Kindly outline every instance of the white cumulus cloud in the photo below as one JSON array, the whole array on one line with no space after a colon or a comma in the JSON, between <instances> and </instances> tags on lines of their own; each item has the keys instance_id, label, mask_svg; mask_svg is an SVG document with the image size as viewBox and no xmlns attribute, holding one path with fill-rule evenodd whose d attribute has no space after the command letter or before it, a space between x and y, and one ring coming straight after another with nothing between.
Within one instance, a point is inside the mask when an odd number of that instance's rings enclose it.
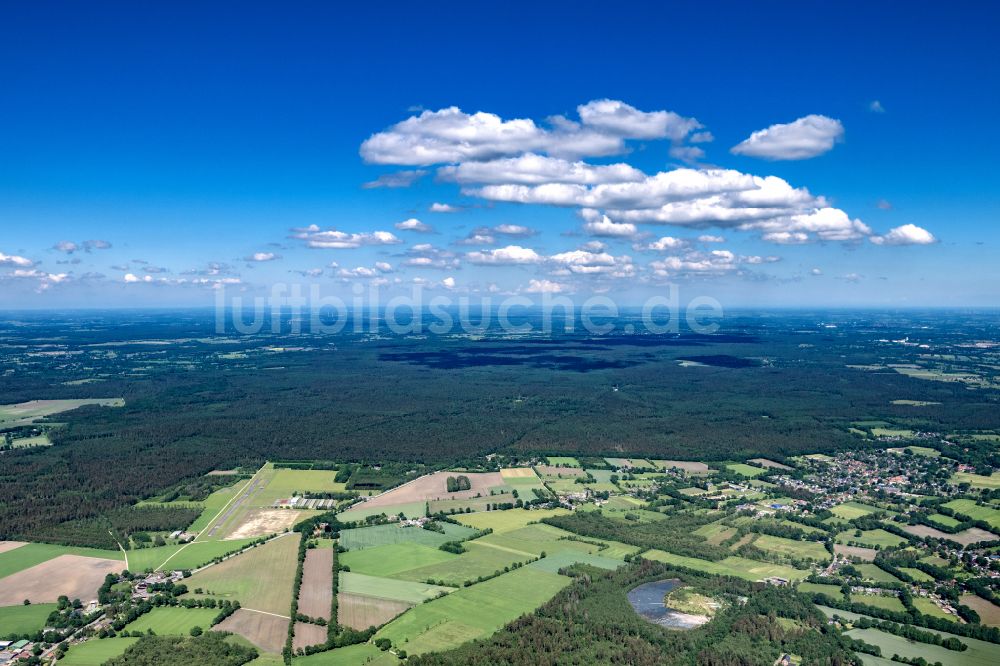
<instances>
[{"instance_id":1,"label":"white cumulus cloud","mask_svg":"<svg viewBox=\"0 0 1000 666\"><path fill-rule=\"evenodd\" d=\"M880 236L872 236L869 240L876 245L926 245L938 242L935 236L928 231L920 227L913 224L906 224L894 228L885 234Z\"/></svg>"},{"instance_id":2,"label":"white cumulus cloud","mask_svg":"<svg viewBox=\"0 0 1000 666\"><path fill-rule=\"evenodd\" d=\"M765 129L753 132L750 137L732 148L731 153L771 160L800 160L819 156L831 150L835 143L843 139L844 129L840 121L825 116L812 114L786 124L775 124Z\"/></svg>"}]
</instances>

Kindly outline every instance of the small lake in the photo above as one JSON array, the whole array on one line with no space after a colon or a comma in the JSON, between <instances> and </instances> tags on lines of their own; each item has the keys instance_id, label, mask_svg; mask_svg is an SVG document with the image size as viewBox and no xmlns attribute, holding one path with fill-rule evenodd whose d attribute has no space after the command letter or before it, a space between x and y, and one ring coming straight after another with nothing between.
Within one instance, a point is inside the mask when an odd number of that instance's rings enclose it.
<instances>
[{"instance_id":1,"label":"small lake","mask_svg":"<svg viewBox=\"0 0 1000 666\"><path fill-rule=\"evenodd\" d=\"M682 584L678 579L668 579L649 583L639 586L628 592L627 597L629 602L638 613L648 620L664 627L674 629L690 629L704 624L709 620L708 616L685 614L666 607L664 600L665 596Z\"/></svg>"}]
</instances>

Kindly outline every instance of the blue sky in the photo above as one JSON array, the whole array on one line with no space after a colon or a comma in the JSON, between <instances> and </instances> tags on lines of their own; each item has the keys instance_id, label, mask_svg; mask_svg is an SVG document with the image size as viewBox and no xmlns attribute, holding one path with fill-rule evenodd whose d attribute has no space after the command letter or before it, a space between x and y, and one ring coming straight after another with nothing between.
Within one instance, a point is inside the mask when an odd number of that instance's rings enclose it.
<instances>
[{"instance_id":1,"label":"blue sky","mask_svg":"<svg viewBox=\"0 0 1000 666\"><path fill-rule=\"evenodd\" d=\"M415 281L429 292L477 297L604 294L631 305L675 282L687 296L711 295L727 306L843 306L998 305L1000 180L994 160L1000 146L995 6L983 3L913 3L900 13L896 3L770 3L673 4L556 2L476 6L472 3L388 3L351 9L340 3L300 3L292 8L250 3L162 6L21 3L3 8L0 33L0 308L211 305L216 290L259 295L275 282L315 283L332 293L349 293L353 283L380 285L386 294L409 293ZM435 202L455 211L431 212Z\"/></svg>"}]
</instances>

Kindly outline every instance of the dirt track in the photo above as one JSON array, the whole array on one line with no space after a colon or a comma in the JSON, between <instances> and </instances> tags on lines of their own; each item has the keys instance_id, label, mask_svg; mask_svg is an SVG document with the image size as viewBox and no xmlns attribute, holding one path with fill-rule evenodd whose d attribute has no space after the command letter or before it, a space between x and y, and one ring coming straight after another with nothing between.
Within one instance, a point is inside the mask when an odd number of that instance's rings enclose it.
<instances>
[{"instance_id":1,"label":"dirt track","mask_svg":"<svg viewBox=\"0 0 1000 666\"><path fill-rule=\"evenodd\" d=\"M34 603L55 602L60 595L65 595L71 599L80 599L85 604L96 597L97 590L103 584L106 574L119 572L125 569L124 561L69 555L62 555L53 559L0 579L0 606L17 605L28 599Z\"/></svg>"}]
</instances>

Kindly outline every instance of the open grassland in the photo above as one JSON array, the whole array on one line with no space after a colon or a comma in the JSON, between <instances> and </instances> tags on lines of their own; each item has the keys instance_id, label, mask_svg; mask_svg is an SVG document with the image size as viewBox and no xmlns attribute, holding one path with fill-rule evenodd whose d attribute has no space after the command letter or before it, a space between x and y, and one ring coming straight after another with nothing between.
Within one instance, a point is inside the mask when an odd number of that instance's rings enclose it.
<instances>
[{"instance_id":1,"label":"open grassland","mask_svg":"<svg viewBox=\"0 0 1000 666\"><path fill-rule=\"evenodd\" d=\"M1000 510L990 506L978 505L975 501L967 499L956 499L943 505L949 508L960 514L967 516L975 520L983 520L995 529L1000 530Z\"/></svg>"},{"instance_id":2,"label":"open grassland","mask_svg":"<svg viewBox=\"0 0 1000 666\"><path fill-rule=\"evenodd\" d=\"M473 542L465 544L468 551L445 562L404 571L395 576L401 579L416 581L433 580L442 582L447 585L459 586L468 581L474 581L481 577L490 576L517 562L525 562L532 559L531 555Z\"/></svg>"},{"instance_id":3,"label":"open grassland","mask_svg":"<svg viewBox=\"0 0 1000 666\"><path fill-rule=\"evenodd\" d=\"M480 530L489 528L496 532L503 532L518 529L532 522L538 522L547 517L570 514L568 510L562 509L527 510L523 509L513 509L505 511L493 511L476 514L463 515L454 517L463 524Z\"/></svg>"},{"instance_id":4,"label":"open grassland","mask_svg":"<svg viewBox=\"0 0 1000 666\"><path fill-rule=\"evenodd\" d=\"M962 522L952 517L936 513L928 516L927 519L931 522L938 526L942 526L946 528L953 528L958 527Z\"/></svg>"},{"instance_id":5,"label":"open grassland","mask_svg":"<svg viewBox=\"0 0 1000 666\"><path fill-rule=\"evenodd\" d=\"M921 613L927 615L956 622L957 618L953 615L947 613L940 607L928 598L914 597L913 602L914 607Z\"/></svg>"},{"instance_id":6,"label":"open grassland","mask_svg":"<svg viewBox=\"0 0 1000 666\"><path fill-rule=\"evenodd\" d=\"M385 599L341 592L338 596L338 622L342 625L361 630L374 626L378 627L388 622L414 606L415 604L408 602Z\"/></svg>"},{"instance_id":7,"label":"open grassland","mask_svg":"<svg viewBox=\"0 0 1000 666\"><path fill-rule=\"evenodd\" d=\"M348 567L354 572L377 576L389 577L409 571L446 563L458 558L460 556L440 550L436 547L412 543L401 543L345 552L339 555L339 565Z\"/></svg>"},{"instance_id":8,"label":"open grassland","mask_svg":"<svg viewBox=\"0 0 1000 666\"><path fill-rule=\"evenodd\" d=\"M849 542L854 542L862 544L866 547L872 548L876 547L883 548L898 546L907 543L906 539L881 529L862 531L860 536L856 536L856 530L851 529L843 531L837 534L835 541L839 544L845 544Z\"/></svg>"},{"instance_id":9,"label":"open grassland","mask_svg":"<svg viewBox=\"0 0 1000 666\"><path fill-rule=\"evenodd\" d=\"M561 456L551 456L546 458L549 464L555 466L572 467L577 468L582 467L580 463L575 457Z\"/></svg>"},{"instance_id":10,"label":"open grassland","mask_svg":"<svg viewBox=\"0 0 1000 666\"><path fill-rule=\"evenodd\" d=\"M883 655L891 656L895 654L912 659L923 658L928 663L940 662L949 666L994 666L1000 662L1000 645L963 637L956 637L969 648L960 652L929 644L910 641L905 638L874 629L854 629L847 632L847 636L880 646ZM944 638L951 637L947 632L935 632Z\"/></svg>"},{"instance_id":11,"label":"open grassland","mask_svg":"<svg viewBox=\"0 0 1000 666\"><path fill-rule=\"evenodd\" d=\"M930 582L935 580L934 577L919 569L906 567L900 567L900 570L910 576L914 580L918 582Z\"/></svg>"},{"instance_id":12,"label":"open grassland","mask_svg":"<svg viewBox=\"0 0 1000 666\"><path fill-rule=\"evenodd\" d=\"M964 483L968 483L972 487L976 488L995 489L1000 488L1000 472L995 472L990 476L983 476L971 473L963 472L956 472L950 479L950 483L956 485Z\"/></svg>"},{"instance_id":13,"label":"open grassland","mask_svg":"<svg viewBox=\"0 0 1000 666\"><path fill-rule=\"evenodd\" d=\"M293 665L301 666L394 666L400 663L397 657L391 653L382 651L371 643L362 643L293 659ZM251 662L251 666L256 666L256 662Z\"/></svg>"},{"instance_id":14,"label":"open grassland","mask_svg":"<svg viewBox=\"0 0 1000 666\"><path fill-rule=\"evenodd\" d=\"M488 511L493 504L513 504L519 499L510 493L501 493L503 494L490 495L477 498L434 500L428 502L428 510L431 514L461 512L471 511L475 512ZM521 498L526 500L535 499L528 493L528 489L523 488L519 490Z\"/></svg>"},{"instance_id":15,"label":"open grassland","mask_svg":"<svg viewBox=\"0 0 1000 666\"><path fill-rule=\"evenodd\" d=\"M576 536L569 532L546 524L535 524L514 530L501 533L493 533L477 539L474 543L486 545L508 551L515 554L536 557L543 553L552 554L560 551L569 550L585 553L598 553L598 546L566 538Z\"/></svg>"},{"instance_id":16,"label":"open grassland","mask_svg":"<svg viewBox=\"0 0 1000 666\"><path fill-rule=\"evenodd\" d=\"M25 634L32 634L44 627L49 614L57 608L57 604L33 604L26 606L22 604L0 607L0 638L18 636Z\"/></svg>"},{"instance_id":17,"label":"open grassland","mask_svg":"<svg viewBox=\"0 0 1000 666\"><path fill-rule=\"evenodd\" d=\"M744 463L732 463L726 465L726 468L735 473L748 478L754 478L767 472L765 468L751 466Z\"/></svg>"},{"instance_id":18,"label":"open grassland","mask_svg":"<svg viewBox=\"0 0 1000 666\"><path fill-rule=\"evenodd\" d=\"M761 562L740 557L728 557L717 562L678 555L657 550L651 550L641 554L644 558L675 565L682 566L712 574L734 576L748 580L755 581L775 576L795 581L805 578L808 572L784 565Z\"/></svg>"},{"instance_id":19,"label":"open grassland","mask_svg":"<svg viewBox=\"0 0 1000 666\"><path fill-rule=\"evenodd\" d=\"M98 399L73 399L35 400L14 404L0 405L0 425L4 428L13 428L32 424L40 419L88 405L94 405L110 407L121 407L125 404L122 398L100 398Z\"/></svg>"},{"instance_id":20,"label":"open grassland","mask_svg":"<svg viewBox=\"0 0 1000 666\"><path fill-rule=\"evenodd\" d=\"M898 597L891 596L852 594L849 597L851 602L900 613L905 613L906 609Z\"/></svg>"},{"instance_id":21,"label":"open grassland","mask_svg":"<svg viewBox=\"0 0 1000 666\"><path fill-rule=\"evenodd\" d=\"M841 599L842 595L840 586L836 585L806 582L802 582L797 586L797 590L801 593L812 594L822 594L837 599Z\"/></svg>"},{"instance_id":22,"label":"open grassland","mask_svg":"<svg viewBox=\"0 0 1000 666\"><path fill-rule=\"evenodd\" d=\"M120 551L73 547L52 544L31 543L24 545L0 550L0 579L22 570L26 569L63 555L75 555L103 559L120 560L124 563L124 554ZM21 543L19 542L0 542L1 543Z\"/></svg>"},{"instance_id":23,"label":"open grassland","mask_svg":"<svg viewBox=\"0 0 1000 666\"><path fill-rule=\"evenodd\" d=\"M965 594L960 597L960 602L964 605L976 611L979 615L981 619L981 623L988 626L1000 627L1000 606L993 603L974 594Z\"/></svg>"},{"instance_id":24,"label":"open grassland","mask_svg":"<svg viewBox=\"0 0 1000 666\"><path fill-rule=\"evenodd\" d=\"M595 554L573 551L560 551L554 554L549 554L545 557L526 566L557 574L560 569L576 564L585 564L599 568L613 570L624 564L622 560L610 558L602 555L599 551Z\"/></svg>"},{"instance_id":25,"label":"open grassland","mask_svg":"<svg viewBox=\"0 0 1000 666\"><path fill-rule=\"evenodd\" d=\"M306 492L325 493L346 492L346 484L334 482L336 471L330 470L316 470L274 469L268 483L255 499L255 503L259 506L271 506L276 500L289 498L295 494L301 494Z\"/></svg>"},{"instance_id":26,"label":"open grassland","mask_svg":"<svg viewBox=\"0 0 1000 666\"><path fill-rule=\"evenodd\" d=\"M372 505L366 502L356 505L350 509L338 515L338 520L345 522L363 521L366 517L382 514L389 516L394 516L401 513L408 518L419 518L425 516L427 507L427 501L418 501L391 505Z\"/></svg>"},{"instance_id":27,"label":"open grassland","mask_svg":"<svg viewBox=\"0 0 1000 666\"><path fill-rule=\"evenodd\" d=\"M877 582L883 582L896 583L900 582L897 578L873 564L860 564L854 565L865 579Z\"/></svg>"},{"instance_id":28,"label":"open grassland","mask_svg":"<svg viewBox=\"0 0 1000 666\"><path fill-rule=\"evenodd\" d=\"M328 548L320 549L307 549L303 570L303 575L299 593L298 606L299 612L311 617L320 617L330 620L333 595L332 587L333 577L332 567L333 559L333 550Z\"/></svg>"},{"instance_id":29,"label":"open grassland","mask_svg":"<svg viewBox=\"0 0 1000 666\"><path fill-rule=\"evenodd\" d=\"M211 625L212 621L218 614L219 610L208 608L158 607L145 614L126 626L128 631L139 631L145 633L150 630L159 635L189 635L190 630L197 625L206 631Z\"/></svg>"},{"instance_id":30,"label":"open grassland","mask_svg":"<svg viewBox=\"0 0 1000 666\"><path fill-rule=\"evenodd\" d=\"M756 547L766 551L780 554L799 559L809 559L819 562L826 562L830 560L831 556L822 543L813 541L802 541L773 536L764 534L760 536L754 543Z\"/></svg>"},{"instance_id":31,"label":"open grassland","mask_svg":"<svg viewBox=\"0 0 1000 666\"><path fill-rule=\"evenodd\" d=\"M228 631L244 638L265 653L280 653L284 645L290 620L286 618L241 608L212 629L219 631Z\"/></svg>"},{"instance_id":32,"label":"open grassland","mask_svg":"<svg viewBox=\"0 0 1000 666\"><path fill-rule=\"evenodd\" d=\"M917 446L908 446L906 447L892 448L887 450L893 453L904 454L909 451L914 455L918 455L928 457L940 457L940 452L933 448Z\"/></svg>"},{"instance_id":33,"label":"open grassland","mask_svg":"<svg viewBox=\"0 0 1000 666\"><path fill-rule=\"evenodd\" d=\"M388 507L404 504L433 500L456 499L466 499L480 495L490 495L490 488L504 485L504 479L499 472L474 473L470 472L450 472L442 471L422 476L367 500L362 506L369 507ZM448 493L447 488L447 478L465 476L470 480L471 489ZM532 476L535 474L528 469Z\"/></svg>"},{"instance_id":34,"label":"open grassland","mask_svg":"<svg viewBox=\"0 0 1000 666\"><path fill-rule=\"evenodd\" d=\"M748 461L766 468L784 470L791 470L793 467L765 458L755 458Z\"/></svg>"},{"instance_id":35,"label":"open grassland","mask_svg":"<svg viewBox=\"0 0 1000 666\"><path fill-rule=\"evenodd\" d=\"M560 467L548 465L540 465L535 468L537 473L547 479L554 479L565 478L574 479L585 475L585 471L578 467Z\"/></svg>"},{"instance_id":36,"label":"open grassland","mask_svg":"<svg viewBox=\"0 0 1000 666\"><path fill-rule=\"evenodd\" d=\"M82 644L71 646L65 657L58 662L60 666L100 666L107 661L123 654L127 648L139 640L138 638L124 638L117 637L102 639L91 639Z\"/></svg>"},{"instance_id":37,"label":"open grassland","mask_svg":"<svg viewBox=\"0 0 1000 666\"><path fill-rule=\"evenodd\" d=\"M413 655L448 649L469 641L488 636L507 623L543 604L571 581L567 578L529 567L525 567L477 585L461 589L445 597L420 605L405 613L384 627L376 634L376 638L388 638L396 646Z\"/></svg>"},{"instance_id":38,"label":"open grassland","mask_svg":"<svg viewBox=\"0 0 1000 666\"><path fill-rule=\"evenodd\" d=\"M829 510L836 516L848 520L879 512L881 510L875 507L858 502L850 501L833 507Z\"/></svg>"},{"instance_id":39,"label":"open grassland","mask_svg":"<svg viewBox=\"0 0 1000 666\"><path fill-rule=\"evenodd\" d=\"M210 562L215 558L240 549L253 541L251 538L221 541L197 541L184 545L171 545L133 550L128 552L128 564L131 571L141 572L150 569L178 570L195 569Z\"/></svg>"},{"instance_id":40,"label":"open grassland","mask_svg":"<svg viewBox=\"0 0 1000 666\"><path fill-rule=\"evenodd\" d=\"M206 595L240 602L243 607L284 615L288 613L292 598L292 586L297 563L298 535L278 538L195 574L185 581L190 591L201 587Z\"/></svg>"},{"instance_id":41,"label":"open grassland","mask_svg":"<svg viewBox=\"0 0 1000 666\"><path fill-rule=\"evenodd\" d=\"M88 601L95 598L98 589L103 582L107 574L121 572L125 567L124 561L113 559L104 559L65 554L0 579L0 606L7 606L21 603L26 599L36 603L57 601L63 594L71 599L77 598ZM11 555L23 550L26 546L6 553Z\"/></svg>"},{"instance_id":42,"label":"open grassland","mask_svg":"<svg viewBox=\"0 0 1000 666\"><path fill-rule=\"evenodd\" d=\"M440 595L452 592L452 588L422 583L370 576L351 572L340 572L338 590L347 594L353 594L416 604L432 599Z\"/></svg>"}]
</instances>

